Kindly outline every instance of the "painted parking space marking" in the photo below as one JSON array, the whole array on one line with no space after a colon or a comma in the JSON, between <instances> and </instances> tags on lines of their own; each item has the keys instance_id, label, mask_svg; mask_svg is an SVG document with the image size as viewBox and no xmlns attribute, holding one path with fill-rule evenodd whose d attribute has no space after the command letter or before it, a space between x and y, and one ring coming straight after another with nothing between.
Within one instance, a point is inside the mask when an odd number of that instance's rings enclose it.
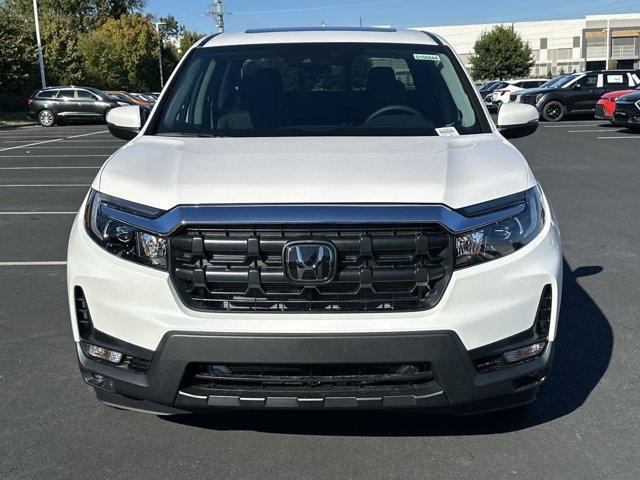
<instances>
[{"instance_id":1,"label":"painted parking space marking","mask_svg":"<svg viewBox=\"0 0 640 480\"><path fill-rule=\"evenodd\" d=\"M99 169L99 166L18 166L14 166L10 167L0 167L0 170L40 170L61 169Z\"/></svg>"},{"instance_id":2,"label":"painted parking space marking","mask_svg":"<svg viewBox=\"0 0 640 480\"><path fill-rule=\"evenodd\" d=\"M48 143L58 142L67 139L79 138L88 136L101 134L108 133L108 130L100 131L82 134L69 136L57 138L56 139L44 140L39 142L35 142L25 145L15 146L3 148L0 148L0 152L2 152L17 149L21 149L32 146L40 145Z\"/></svg>"},{"instance_id":3,"label":"painted parking space marking","mask_svg":"<svg viewBox=\"0 0 640 480\"><path fill-rule=\"evenodd\" d=\"M608 136L596 137L600 140L604 140L623 139L627 139L636 140L640 139L640 135L634 135L636 136L629 134L631 135L623 136Z\"/></svg>"},{"instance_id":4,"label":"painted parking space marking","mask_svg":"<svg viewBox=\"0 0 640 480\"><path fill-rule=\"evenodd\" d=\"M585 129L583 130L569 130L568 133L584 133L603 132L611 132L611 129Z\"/></svg>"},{"instance_id":5,"label":"painted parking space marking","mask_svg":"<svg viewBox=\"0 0 640 480\"><path fill-rule=\"evenodd\" d=\"M40 149L44 150L51 149L66 149L70 150L75 148L76 149L99 149L116 150L120 147L108 146L75 146L77 147L69 146L35 146L31 147L23 146L17 146L14 148L19 149L33 150Z\"/></svg>"},{"instance_id":6,"label":"painted parking space marking","mask_svg":"<svg viewBox=\"0 0 640 480\"><path fill-rule=\"evenodd\" d=\"M0 262L0 267L5 267L26 266L66 266L68 262L64 261L28 261L24 262Z\"/></svg>"},{"instance_id":7,"label":"painted parking space marking","mask_svg":"<svg viewBox=\"0 0 640 480\"><path fill-rule=\"evenodd\" d=\"M20 215L75 215L79 212L65 211L4 211L6 212L0 211L0 216L5 215L17 216Z\"/></svg>"},{"instance_id":8,"label":"painted parking space marking","mask_svg":"<svg viewBox=\"0 0 640 480\"><path fill-rule=\"evenodd\" d=\"M111 154L86 154L54 155L26 155L23 154L19 155L0 155L0 158L60 158L81 157L109 157Z\"/></svg>"},{"instance_id":9,"label":"painted parking space marking","mask_svg":"<svg viewBox=\"0 0 640 480\"><path fill-rule=\"evenodd\" d=\"M0 188L56 188L77 187L90 187L90 184L0 184Z\"/></svg>"}]
</instances>

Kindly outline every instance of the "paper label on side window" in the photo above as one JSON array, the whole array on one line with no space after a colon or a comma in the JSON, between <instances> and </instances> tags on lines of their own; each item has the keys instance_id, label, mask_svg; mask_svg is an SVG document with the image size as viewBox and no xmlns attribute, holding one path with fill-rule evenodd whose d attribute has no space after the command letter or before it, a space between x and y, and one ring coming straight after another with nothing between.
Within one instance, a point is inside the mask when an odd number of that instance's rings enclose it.
<instances>
[{"instance_id":1,"label":"paper label on side window","mask_svg":"<svg viewBox=\"0 0 640 480\"><path fill-rule=\"evenodd\" d=\"M442 128L437 128L435 129L436 133L440 136L458 136L459 134L456 128L454 127L440 127Z\"/></svg>"},{"instance_id":2,"label":"paper label on side window","mask_svg":"<svg viewBox=\"0 0 640 480\"><path fill-rule=\"evenodd\" d=\"M441 58L437 55L431 54L415 54L413 55L415 60L426 61L434 61L439 62Z\"/></svg>"}]
</instances>

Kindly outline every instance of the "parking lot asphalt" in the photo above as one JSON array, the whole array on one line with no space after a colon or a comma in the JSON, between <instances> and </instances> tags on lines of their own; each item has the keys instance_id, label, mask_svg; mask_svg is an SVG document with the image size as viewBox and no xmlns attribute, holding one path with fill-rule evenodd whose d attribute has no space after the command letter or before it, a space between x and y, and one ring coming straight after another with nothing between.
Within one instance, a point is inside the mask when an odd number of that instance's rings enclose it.
<instances>
[{"instance_id":1,"label":"parking lot asphalt","mask_svg":"<svg viewBox=\"0 0 640 480\"><path fill-rule=\"evenodd\" d=\"M558 124L543 124L534 135L513 142L524 153L555 209L563 235L565 262L564 294L554 369L537 402L525 410L470 417L455 417L418 413L253 413L249 412L167 417L117 410L97 404L91 390L80 379L70 327L65 284L66 241L74 215L102 162L124 143L110 136L103 125L77 125L49 128L31 127L0 130L0 479L136 478L333 479L467 479L471 478L640 479L640 335L637 316L640 291L640 136L595 120L573 119Z\"/></svg>"}]
</instances>

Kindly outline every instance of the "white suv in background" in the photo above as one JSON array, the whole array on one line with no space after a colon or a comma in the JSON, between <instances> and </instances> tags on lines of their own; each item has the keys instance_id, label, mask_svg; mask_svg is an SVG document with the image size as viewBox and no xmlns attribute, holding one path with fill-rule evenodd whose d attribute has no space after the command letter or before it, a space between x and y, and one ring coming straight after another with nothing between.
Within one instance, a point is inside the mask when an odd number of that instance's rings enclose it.
<instances>
[{"instance_id":1,"label":"white suv in background","mask_svg":"<svg viewBox=\"0 0 640 480\"><path fill-rule=\"evenodd\" d=\"M509 80L507 85L492 92L492 102L494 106L499 107L503 104L510 102L510 97L511 93L522 90L532 88L537 88L549 81L547 79L522 79L518 80Z\"/></svg>"},{"instance_id":2,"label":"white suv in background","mask_svg":"<svg viewBox=\"0 0 640 480\"><path fill-rule=\"evenodd\" d=\"M547 199L520 152L504 138L528 135L538 128L538 112L532 105L512 104L502 107L495 127L470 77L449 45L435 34L386 28L312 28L224 33L204 38L187 53L171 77L147 120L140 106L116 107L107 117L113 135L132 140L108 160L95 179L71 230L68 253L68 291L72 325L82 376L104 404L164 414L227 409L361 409L420 408L465 413L512 407L532 402L548 374L552 360L562 282L560 235Z\"/></svg>"}]
</instances>

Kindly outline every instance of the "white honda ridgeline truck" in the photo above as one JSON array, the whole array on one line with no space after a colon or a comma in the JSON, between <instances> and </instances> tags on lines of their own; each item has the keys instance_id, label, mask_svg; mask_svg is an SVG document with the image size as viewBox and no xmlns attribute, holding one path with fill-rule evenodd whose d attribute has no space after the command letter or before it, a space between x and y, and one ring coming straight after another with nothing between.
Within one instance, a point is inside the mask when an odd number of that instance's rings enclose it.
<instances>
[{"instance_id":1,"label":"white honda ridgeline truck","mask_svg":"<svg viewBox=\"0 0 640 480\"><path fill-rule=\"evenodd\" d=\"M562 257L559 231L549 204L522 155L505 139L533 133L538 125L538 111L528 104L504 104L495 127L459 58L444 40L433 34L384 28L312 28L225 33L204 38L185 55L150 114L135 106L115 108L108 113L108 127L116 137L132 140L108 160L94 181L71 231L68 254L68 290L73 330L82 376L104 404L162 414L229 409L364 409L417 408L466 414L532 403L550 370L561 294Z\"/></svg>"}]
</instances>

